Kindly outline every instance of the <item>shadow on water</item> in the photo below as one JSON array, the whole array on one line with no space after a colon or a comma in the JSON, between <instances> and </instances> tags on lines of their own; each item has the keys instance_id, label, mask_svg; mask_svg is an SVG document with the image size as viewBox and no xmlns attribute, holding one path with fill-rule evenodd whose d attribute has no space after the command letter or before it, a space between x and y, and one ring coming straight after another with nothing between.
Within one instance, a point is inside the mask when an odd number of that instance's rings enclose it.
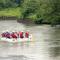
<instances>
[{"instance_id":1,"label":"shadow on water","mask_svg":"<svg viewBox=\"0 0 60 60\"><path fill-rule=\"evenodd\" d=\"M51 47L50 50L51 57L56 57L60 56L60 47Z\"/></svg>"},{"instance_id":2,"label":"shadow on water","mask_svg":"<svg viewBox=\"0 0 60 60\"><path fill-rule=\"evenodd\" d=\"M51 40L52 39L50 42L51 44L50 49L49 47L51 57L55 57L55 58L59 56L60 56L60 27L56 27L55 26L54 31L52 34Z\"/></svg>"}]
</instances>

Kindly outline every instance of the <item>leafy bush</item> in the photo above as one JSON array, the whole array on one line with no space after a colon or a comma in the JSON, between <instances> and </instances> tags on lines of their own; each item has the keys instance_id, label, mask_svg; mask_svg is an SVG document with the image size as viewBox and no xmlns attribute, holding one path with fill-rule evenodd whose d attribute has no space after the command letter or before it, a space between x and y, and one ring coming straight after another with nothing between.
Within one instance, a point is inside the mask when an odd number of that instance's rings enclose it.
<instances>
[{"instance_id":1,"label":"leafy bush","mask_svg":"<svg viewBox=\"0 0 60 60\"><path fill-rule=\"evenodd\" d=\"M42 20L52 23L57 23L57 21L60 20L59 16L60 18L60 0L32 0L34 1L30 0L25 0L22 5L22 14L23 18L27 18L27 17L35 14L36 15L36 19L34 20L37 20L39 22L40 19L44 19ZM59 21L59 22L60 22L60 21Z\"/></svg>"}]
</instances>

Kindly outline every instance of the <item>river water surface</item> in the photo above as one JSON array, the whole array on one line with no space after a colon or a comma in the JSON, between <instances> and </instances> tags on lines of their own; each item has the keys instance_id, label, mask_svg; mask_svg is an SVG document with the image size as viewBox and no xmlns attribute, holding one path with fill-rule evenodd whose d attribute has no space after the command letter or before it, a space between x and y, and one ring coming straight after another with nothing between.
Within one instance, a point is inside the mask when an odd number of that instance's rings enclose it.
<instances>
[{"instance_id":1,"label":"river water surface","mask_svg":"<svg viewBox=\"0 0 60 60\"><path fill-rule=\"evenodd\" d=\"M29 31L33 36L33 42L26 42L14 44L8 43L0 42L0 60L60 60L60 26L54 27L52 27L48 25L39 25L31 26L27 26L21 23L17 23L19 22L12 20L14 21L10 20L8 21L4 20L6 21L0 21L0 33L4 32L5 31L11 31L9 32L16 31Z\"/></svg>"}]
</instances>

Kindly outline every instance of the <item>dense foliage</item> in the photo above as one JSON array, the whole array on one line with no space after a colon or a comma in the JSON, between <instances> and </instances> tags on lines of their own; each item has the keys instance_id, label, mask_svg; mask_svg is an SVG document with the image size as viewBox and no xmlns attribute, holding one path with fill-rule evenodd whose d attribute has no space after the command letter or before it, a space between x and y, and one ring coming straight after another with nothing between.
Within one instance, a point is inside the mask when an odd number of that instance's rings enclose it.
<instances>
[{"instance_id":1,"label":"dense foliage","mask_svg":"<svg viewBox=\"0 0 60 60\"><path fill-rule=\"evenodd\" d=\"M22 12L23 16L23 18L28 18L26 17L33 18L30 16L34 16L33 19L37 20L36 23L38 20L38 24L40 20L41 21L42 20L44 22L48 22L53 24L60 23L60 0L25 0L23 4L22 5L23 14ZM41 23L41 22L40 21L40 23Z\"/></svg>"},{"instance_id":2,"label":"dense foliage","mask_svg":"<svg viewBox=\"0 0 60 60\"><path fill-rule=\"evenodd\" d=\"M29 18L35 21L35 22L40 23L42 22L45 23L43 22L47 23L56 24L60 24L60 0L0 0L0 10L2 8L6 8L11 7L9 8L14 7L20 7L21 8L20 13L21 11L21 15L20 18L24 18L25 20L25 18Z\"/></svg>"},{"instance_id":3,"label":"dense foliage","mask_svg":"<svg viewBox=\"0 0 60 60\"><path fill-rule=\"evenodd\" d=\"M0 0L0 8L5 8L12 7L16 7L20 4L20 0Z\"/></svg>"}]
</instances>

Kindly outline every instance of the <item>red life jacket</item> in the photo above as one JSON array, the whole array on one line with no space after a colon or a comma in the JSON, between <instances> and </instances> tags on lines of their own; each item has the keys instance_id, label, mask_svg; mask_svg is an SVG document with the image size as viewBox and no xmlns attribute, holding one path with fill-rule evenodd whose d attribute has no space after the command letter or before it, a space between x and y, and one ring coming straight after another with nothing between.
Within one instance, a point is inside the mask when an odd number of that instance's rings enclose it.
<instances>
[{"instance_id":1,"label":"red life jacket","mask_svg":"<svg viewBox=\"0 0 60 60\"><path fill-rule=\"evenodd\" d=\"M4 37L5 37L5 33L2 33L1 36Z\"/></svg>"},{"instance_id":2,"label":"red life jacket","mask_svg":"<svg viewBox=\"0 0 60 60\"><path fill-rule=\"evenodd\" d=\"M8 32L4 32L3 34L2 32L2 37L10 38L10 33Z\"/></svg>"},{"instance_id":3,"label":"red life jacket","mask_svg":"<svg viewBox=\"0 0 60 60\"><path fill-rule=\"evenodd\" d=\"M19 32L19 37L22 38L23 38L23 32Z\"/></svg>"},{"instance_id":4,"label":"red life jacket","mask_svg":"<svg viewBox=\"0 0 60 60\"><path fill-rule=\"evenodd\" d=\"M29 32L26 32L25 35L26 38L29 38Z\"/></svg>"},{"instance_id":5,"label":"red life jacket","mask_svg":"<svg viewBox=\"0 0 60 60\"><path fill-rule=\"evenodd\" d=\"M15 34L17 37L18 38L19 37L19 33L17 32L15 32Z\"/></svg>"},{"instance_id":6,"label":"red life jacket","mask_svg":"<svg viewBox=\"0 0 60 60\"><path fill-rule=\"evenodd\" d=\"M11 34L12 38L17 38L17 34L15 33L13 33Z\"/></svg>"},{"instance_id":7,"label":"red life jacket","mask_svg":"<svg viewBox=\"0 0 60 60\"><path fill-rule=\"evenodd\" d=\"M9 32L6 32L6 38L10 38L11 36Z\"/></svg>"}]
</instances>

